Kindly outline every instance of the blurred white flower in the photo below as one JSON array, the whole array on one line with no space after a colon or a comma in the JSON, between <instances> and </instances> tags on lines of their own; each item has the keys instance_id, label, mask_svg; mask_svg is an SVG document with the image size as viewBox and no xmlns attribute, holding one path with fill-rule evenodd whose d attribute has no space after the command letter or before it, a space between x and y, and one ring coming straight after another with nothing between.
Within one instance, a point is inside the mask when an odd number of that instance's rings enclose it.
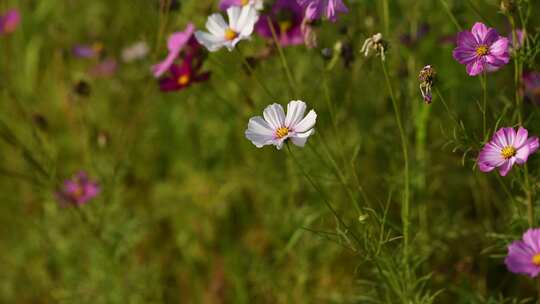
<instances>
[{"instance_id":1,"label":"blurred white flower","mask_svg":"<svg viewBox=\"0 0 540 304\"><path fill-rule=\"evenodd\" d=\"M247 5L242 7L235 6L227 9L229 24L227 24L221 14L213 14L209 16L205 26L209 32L199 31L195 32L195 36L199 43L206 47L209 51L213 52L225 47L231 52L239 41L249 38L259 17L256 8L252 5Z\"/></svg>"},{"instance_id":2,"label":"blurred white flower","mask_svg":"<svg viewBox=\"0 0 540 304\"><path fill-rule=\"evenodd\" d=\"M143 58L148 54L149 50L149 48L145 41L141 41L133 44L127 47L122 50L122 60L125 62L131 62Z\"/></svg>"},{"instance_id":3,"label":"blurred white flower","mask_svg":"<svg viewBox=\"0 0 540 304\"><path fill-rule=\"evenodd\" d=\"M283 108L280 104L275 103L266 107L263 112L263 117L259 116L253 117L249 120L248 127L245 133L246 138L252 142L256 147L260 148L266 145L275 145L278 150L282 148L285 141L290 138L293 144L302 147L304 146L309 136L316 132L313 128L316 122L317 114L313 109L304 117L306 105L303 101L291 101L287 106L287 114L285 115Z\"/></svg>"}]
</instances>

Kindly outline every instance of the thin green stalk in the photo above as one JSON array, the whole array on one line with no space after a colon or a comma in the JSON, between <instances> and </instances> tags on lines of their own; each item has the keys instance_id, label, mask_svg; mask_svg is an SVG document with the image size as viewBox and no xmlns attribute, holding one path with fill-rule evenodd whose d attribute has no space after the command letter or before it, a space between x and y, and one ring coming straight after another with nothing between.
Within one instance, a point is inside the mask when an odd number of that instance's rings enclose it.
<instances>
[{"instance_id":1,"label":"thin green stalk","mask_svg":"<svg viewBox=\"0 0 540 304\"><path fill-rule=\"evenodd\" d=\"M340 224L342 226L346 229L347 233L349 233L357 243L359 245L363 244L360 239L348 226L336 210L329 201L326 195L321 188L304 168L294 154L290 148L289 142L286 146L289 153L295 164L300 170L304 176L312 186L320 195L324 203L329 210Z\"/></svg>"},{"instance_id":2,"label":"thin green stalk","mask_svg":"<svg viewBox=\"0 0 540 304\"><path fill-rule=\"evenodd\" d=\"M263 89L270 99L275 100L274 96L271 92L266 86L259 78L255 72L253 68L247 60L244 55L240 48L237 45L236 49L239 56L242 62L246 67L251 75L255 78L255 80L262 89Z\"/></svg>"},{"instance_id":3,"label":"thin green stalk","mask_svg":"<svg viewBox=\"0 0 540 304\"><path fill-rule=\"evenodd\" d=\"M448 4L445 0L440 0L441 3L451 20L459 31L462 31L462 27L461 26L455 17L450 8Z\"/></svg>"},{"instance_id":4,"label":"thin green stalk","mask_svg":"<svg viewBox=\"0 0 540 304\"><path fill-rule=\"evenodd\" d=\"M388 0L383 0L382 3L383 18L384 26L384 33L385 35L389 35L390 26L389 15L389 7Z\"/></svg>"},{"instance_id":5,"label":"thin green stalk","mask_svg":"<svg viewBox=\"0 0 540 304\"><path fill-rule=\"evenodd\" d=\"M286 59L282 48L278 40L276 32L273 24L270 18L271 17L267 17L267 22L269 27L271 31L272 37L275 45L278 50L279 55L283 70L286 75L288 82L291 98L292 99L296 98L296 87L293 76Z\"/></svg>"},{"instance_id":6,"label":"thin green stalk","mask_svg":"<svg viewBox=\"0 0 540 304\"><path fill-rule=\"evenodd\" d=\"M403 227L404 249L404 256L407 262L409 251L409 233L410 193L409 161L408 152L408 146L399 108L392 87L388 73L385 61L381 60L382 67L385 78L387 88L389 91L395 115L396 123L397 124L401 141L402 151L404 162L404 189L401 215Z\"/></svg>"},{"instance_id":7,"label":"thin green stalk","mask_svg":"<svg viewBox=\"0 0 540 304\"><path fill-rule=\"evenodd\" d=\"M479 78L480 80L483 93L482 102L482 110L481 108L482 116L483 127L482 130L483 130L482 134L484 141L486 141L488 135L486 131L487 131L487 121L486 117L487 111L487 79L486 74L485 72L481 74Z\"/></svg>"}]
</instances>

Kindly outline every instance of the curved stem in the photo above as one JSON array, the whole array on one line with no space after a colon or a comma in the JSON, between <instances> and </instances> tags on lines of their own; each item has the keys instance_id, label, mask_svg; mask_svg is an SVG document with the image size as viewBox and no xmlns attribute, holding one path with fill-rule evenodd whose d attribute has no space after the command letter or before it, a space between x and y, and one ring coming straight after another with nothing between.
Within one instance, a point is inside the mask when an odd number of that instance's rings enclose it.
<instances>
[{"instance_id":1,"label":"curved stem","mask_svg":"<svg viewBox=\"0 0 540 304\"><path fill-rule=\"evenodd\" d=\"M388 73L385 61L381 60L382 68L384 73L387 89L389 90L394 110L396 122L398 128L401 141L402 152L404 161L404 190L403 195L402 210L401 214L403 227L404 247L404 255L407 262L408 257L409 248L409 232L410 194L409 167L408 146L399 108L392 87Z\"/></svg>"},{"instance_id":2,"label":"curved stem","mask_svg":"<svg viewBox=\"0 0 540 304\"><path fill-rule=\"evenodd\" d=\"M266 86L259 78L250 64L246 59L243 53L239 47L236 47L237 52L242 62L246 67L251 75L253 75L256 81L259 85L263 89L270 99L275 100L274 96L271 92Z\"/></svg>"},{"instance_id":3,"label":"curved stem","mask_svg":"<svg viewBox=\"0 0 540 304\"><path fill-rule=\"evenodd\" d=\"M278 50L279 55L280 59L284 72L286 75L288 82L291 98L296 98L295 82L290 69L287 62L282 48L278 40L276 32L273 24L270 18L271 17L267 17L267 22L269 27L271 31L272 37L275 45Z\"/></svg>"},{"instance_id":4,"label":"curved stem","mask_svg":"<svg viewBox=\"0 0 540 304\"><path fill-rule=\"evenodd\" d=\"M289 143L286 144L287 149L293 160L295 164L300 170L305 177L312 186L320 195L327 208L329 209L341 226L345 228L347 233L349 233L357 243L358 245L362 244L359 237L351 230L329 201L327 197L321 188L303 167L295 156L290 147Z\"/></svg>"}]
</instances>

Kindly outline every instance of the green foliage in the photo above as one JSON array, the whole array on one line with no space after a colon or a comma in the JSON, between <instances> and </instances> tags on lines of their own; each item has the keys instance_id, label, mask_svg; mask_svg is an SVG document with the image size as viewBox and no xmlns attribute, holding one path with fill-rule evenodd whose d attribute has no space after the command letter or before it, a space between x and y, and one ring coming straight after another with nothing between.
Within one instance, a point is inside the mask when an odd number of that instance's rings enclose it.
<instances>
[{"instance_id":1,"label":"green foliage","mask_svg":"<svg viewBox=\"0 0 540 304\"><path fill-rule=\"evenodd\" d=\"M0 37L0 224L0 303L516 303L534 303L535 281L507 272L503 262L507 245L528 229L528 202L532 202L535 227L540 219L538 192L540 171L538 155L532 155L526 168L514 168L506 178L479 172L474 163L484 141L482 113L485 109L488 135L503 126L514 126L521 116L531 135L540 133L538 106L527 102L515 105L516 86L513 63L487 76L487 110L482 107L483 94L480 82L466 74L465 68L452 59L453 44L443 41L480 20L507 36L512 17L517 27L526 24L528 36L524 47L515 53L517 68L539 69L539 3L518 0L518 10L509 16L500 13L497 1L453 0L345 1L350 11L336 23L323 22L317 26L319 47L310 50L303 46L283 47L283 56L260 36L239 45L257 75L245 69L237 52L210 53L203 69L212 71L211 80L174 93L161 93L149 67L166 55L166 36L192 22L202 30L207 14L217 10L217 1L182 1L179 11L158 10L157 1L126 1L9 0L0 3L0 12L12 6L21 9L22 23L14 34ZM259 150L243 137L248 120L274 101L285 105L290 99L301 99L318 112L317 132L303 149L293 146L280 152L269 146ZM75 59L70 49L77 44L103 43L107 57L120 58L122 49L137 41L146 41L151 49L149 56L136 62L122 62L113 76L95 77L88 73L101 59ZM59 206L56 193L65 179L82 169L101 184L101 195L80 208ZM385 64L388 70L388 86L378 57L365 58L359 51L365 39L381 31L388 45ZM436 68L438 77L431 106L422 103L417 74L428 63ZM404 180L404 154L392 104L393 94L402 120L410 177ZM410 209L404 214L404 184L410 185ZM89 94L77 94L76 85L88 82ZM270 98L257 81L257 77L272 92ZM330 56L321 56L322 49L332 50ZM425 24L430 31L417 37ZM284 63L290 68L292 80L285 72Z\"/></svg>"}]
</instances>

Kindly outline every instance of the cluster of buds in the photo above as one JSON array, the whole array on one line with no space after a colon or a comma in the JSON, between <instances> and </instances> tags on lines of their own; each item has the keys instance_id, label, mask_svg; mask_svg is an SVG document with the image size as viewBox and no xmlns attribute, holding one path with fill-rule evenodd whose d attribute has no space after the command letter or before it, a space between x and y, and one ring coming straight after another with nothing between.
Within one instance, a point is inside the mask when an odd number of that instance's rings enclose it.
<instances>
[{"instance_id":1,"label":"cluster of buds","mask_svg":"<svg viewBox=\"0 0 540 304\"><path fill-rule=\"evenodd\" d=\"M365 41L360 51L367 57L371 51L375 52L376 54L380 56L383 61L385 60L385 53L387 49L387 42L383 40L382 34L381 33L377 33L371 37L365 40Z\"/></svg>"},{"instance_id":2,"label":"cluster of buds","mask_svg":"<svg viewBox=\"0 0 540 304\"><path fill-rule=\"evenodd\" d=\"M434 68L430 65L426 65L420 72L418 78L420 82L420 89L423 99L426 104L430 104L432 101L432 88L436 79L436 72Z\"/></svg>"}]
</instances>

